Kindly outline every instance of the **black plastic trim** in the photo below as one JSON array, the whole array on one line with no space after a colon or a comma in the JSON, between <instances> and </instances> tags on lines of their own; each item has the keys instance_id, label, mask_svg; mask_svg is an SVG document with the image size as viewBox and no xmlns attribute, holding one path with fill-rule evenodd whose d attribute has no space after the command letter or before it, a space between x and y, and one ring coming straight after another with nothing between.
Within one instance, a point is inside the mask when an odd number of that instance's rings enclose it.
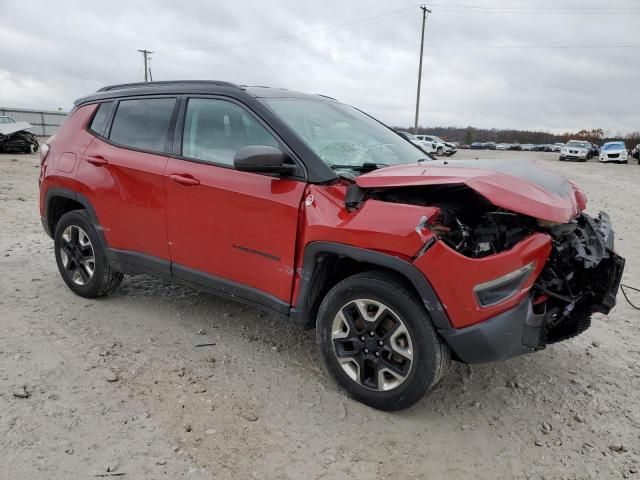
<instances>
[{"instance_id":1,"label":"black plastic trim","mask_svg":"<svg viewBox=\"0 0 640 480\"><path fill-rule=\"evenodd\" d=\"M291 309L291 319L297 322L308 323L316 320L306 318L310 306L307 301L310 297L313 274L316 268L319 255L325 253L336 254L350 258L356 261L370 263L396 272L406 278L415 288L426 308L435 326L440 329L447 329L452 328L446 313L432 286L423 274L413 265L397 257L344 244L329 242L318 241L309 243L305 249L299 291L295 307Z\"/></svg>"},{"instance_id":2,"label":"black plastic trim","mask_svg":"<svg viewBox=\"0 0 640 480\"><path fill-rule=\"evenodd\" d=\"M290 304L261 290L251 287L229 280L176 264L172 264L171 269L174 278L178 281L185 282L193 286L209 290L218 295L258 307L267 309L285 317L289 316L290 308Z\"/></svg>"},{"instance_id":3,"label":"black plastic trim","mask_svg":"<svg viewBox=\"0 0 640 480\"><path fill-rule=\"evenodd\" d=\"M496 362L545 348L539 342L544 315L537 315L533 313L530 295L515 307L483 322L464 328L439 330L440 334L451 349L456 359L465 363L472 364Z\"/></svg>"},{"instance_id":4,"label":"black plastic trim","mask_svg":"<svg viewBox=\"0 0 640 480\"><path fill-rule=\"evenodd\" d=\"M45 218L47 225L45 231L52 239L55 232L51 231L49 223L49 209L51 204L51 200L55 197L62 197L74 200L81 204L87 211L97 232L102 247L106 250L107 244L95 210L89 200L84 195L65 188L57 187L50 187L45 194Z\"/></svg>"},{"instance_id":5,"label":"black plastic trim","mask_svg":"<svg viewBox=\"0 0 640 480\"><path fill-rule=\"evenodd\" d=\"M153 256L138 252L125 250L121 250L110 248L106 248L106 255L110 263L115 264L116 269L128 275L134 275L150 273L158 273L167 276L171 276L171 265L170 261Z\"/></svg>"}]
</instances>

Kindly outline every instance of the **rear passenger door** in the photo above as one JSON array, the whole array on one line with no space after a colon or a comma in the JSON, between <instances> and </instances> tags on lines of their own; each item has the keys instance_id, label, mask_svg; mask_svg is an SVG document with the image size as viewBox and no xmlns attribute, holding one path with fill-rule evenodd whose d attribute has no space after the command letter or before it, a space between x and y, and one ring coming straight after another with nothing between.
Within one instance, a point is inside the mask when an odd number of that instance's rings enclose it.
<instances>
[{"instance_id":1,"label":"rear passenger door","mask_svg":"<svg viewBox=\"0 0 640 480\"><path fill-rule=\"evenodd\" d=\"M170 258L167 237L163 175L167 160L166 151L172 140L170 128L177 98L146 98L120 100L98 108L89 129L96 137L86 150L81 160L77 178L84 187L81 193L89 199L95 210L109 248L120 252L109 252L110 256L128 263L162 263L168 274Z\"/></svg>"},{"instance_id":2,"label":"rear passenger door","mask_svg":"<svg viewBox=\"0 0 640 480\"><path fill-rule=\"evenodd\" d=\"M238 103L218 98L190 98L178 123L182 138L181 153L168 161L165 176L165 187L167 198L167 217L173 274L182 279L207 286L266 305L277 310L288 308L294 270L294 257L299 208L306 184L303 178L282 178L234 170L233 163L235 153L242 147L253 145L270 145L286 150L269 130L250 112Z\"/></svg>"}]
</instances>

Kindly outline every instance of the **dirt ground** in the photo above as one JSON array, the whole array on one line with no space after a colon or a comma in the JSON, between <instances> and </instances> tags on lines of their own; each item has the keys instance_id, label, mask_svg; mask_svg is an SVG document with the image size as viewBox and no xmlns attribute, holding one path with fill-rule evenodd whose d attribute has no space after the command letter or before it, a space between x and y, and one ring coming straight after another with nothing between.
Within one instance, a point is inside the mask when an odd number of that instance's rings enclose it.
<instances>
[{"instance_id":1,"label":"dirt ground","mask_svg":"<svg viewBox=\"0 0 640 480\"><path fill-rule=\"evenodd\" d=\"M578 338L504 363L468 367L457 364L436 391L410 410L397 413L380 413L346 398L322 371L313 331L306 332L252 308L147 277L128 277L112 297L91 301L76 296L62 283L56 268L51 239L42 231L38 210L38 157L0 154L0 479L59 479L94 478L119 474L124 479L186 478L191 479L236 479L503 478L640 478L640 316L621 297L609 317L595 316L592 328ZM617 233L617 249L627 260L624 283L640 286L640 255L638 251L640 166L558 162L556 154L521 152L460 152L457 158L492 157L534 158L563 173L583 187L589 196L589 212L609 211Z\"/></svg>"}]
</instances>

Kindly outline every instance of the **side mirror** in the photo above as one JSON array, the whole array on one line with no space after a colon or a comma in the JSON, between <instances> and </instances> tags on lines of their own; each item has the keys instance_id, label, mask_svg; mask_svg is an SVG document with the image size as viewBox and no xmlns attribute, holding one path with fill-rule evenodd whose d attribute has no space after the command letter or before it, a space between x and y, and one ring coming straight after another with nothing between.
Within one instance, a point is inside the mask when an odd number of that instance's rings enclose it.
<instances>
[{"instance_id":1,"label":"side mirror","mask_svg":"<svg viewBox=\"0 0 640 480\"><path fill-rule=\"evenodd\" d=\"M234 159L234 165L237 170L249 172L282 175L295 173L296 168L294 165L285 163L285 154L279 149L273 146L259 145L254 145L241 148L236 153Z\"/></svg>"}]
</instances>

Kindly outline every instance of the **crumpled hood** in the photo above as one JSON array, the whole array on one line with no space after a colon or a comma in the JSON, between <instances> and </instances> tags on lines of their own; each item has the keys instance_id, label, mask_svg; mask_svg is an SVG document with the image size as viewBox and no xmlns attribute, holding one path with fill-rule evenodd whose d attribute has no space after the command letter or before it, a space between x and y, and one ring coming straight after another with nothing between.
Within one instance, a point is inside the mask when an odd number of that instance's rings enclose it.
<instances>
[{"instance_id":1,"label":"crumpled hood","mask_svg":"<svg viewBox=\"0 0 640 480\"><path fill-rule=\"evenodd\" d=\"M457 185L464 184L486 198L493 204L499 207L536 218L559 223L567 223L586 208L586 197L580 189L564 177L542 167L535 162L516 160L466 160L456 161L446 160L393 166L380 169L357 177L355 181L360 188L381 188L425 186L434 185Z\"/></svg>"}]
</instances>

